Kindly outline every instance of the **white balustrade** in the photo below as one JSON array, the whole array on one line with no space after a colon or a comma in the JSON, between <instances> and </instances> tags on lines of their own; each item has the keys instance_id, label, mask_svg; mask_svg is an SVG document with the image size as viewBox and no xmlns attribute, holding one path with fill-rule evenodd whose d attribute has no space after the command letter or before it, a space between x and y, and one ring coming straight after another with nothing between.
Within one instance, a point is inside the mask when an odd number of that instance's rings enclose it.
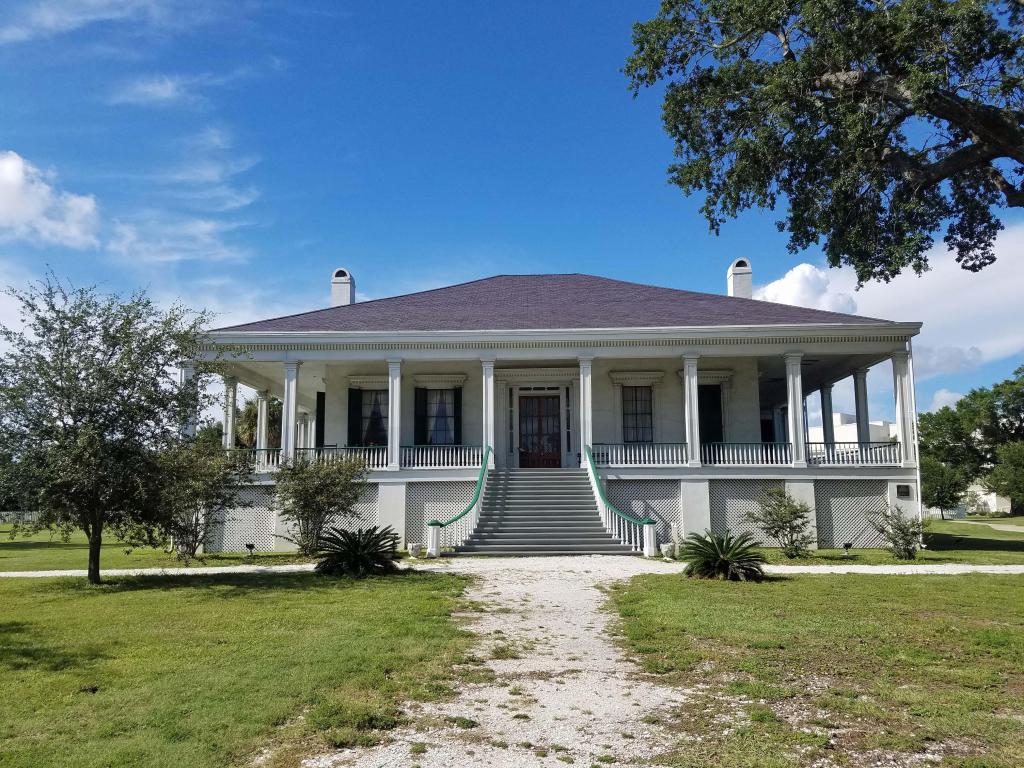
<instances>
[{"instance_id":1,"label":"white balustrade","mask_svg":"<svg viewBox=\"0 0 1024 768\"><path fill-rule=\"evenodd\" d=\"M600 466L681 466L686 464L686 443L630 443L628 444L597 444L593 446L594 461Z\"/></svg>"},{"instance_id":2,"label":"white balustrade","mask_svg":"<svg viewBox=\"0 0 1024 768\"><path fill-rule=\"evenodd\" d=\"M701 460L704 465L781 465L790 464L792 460L791 443L738 443L715 442L701 444Z\"/></svg>"},{"instance_id":3,"label":"white balustrade","mask_svg":"<svg viewBox=\"0 0 1024 768\"><path fill-rule=\"evenodd\" d=\"M421 446L402 446L401 451L401 467L406 468L470 468L482 466L483 448L479 446L453 445L423 445Z\"/></svg>"},{"instance_id":4,"label":"white balustrade","mask_svg":"<svg viewBox=\"0 0 1024 768\"><path fill-rule=\"evenodd\" d=\"M352 447L310 448L296 450L297 459L305 459L317 463L329 463L351 459L358 459L363 461L368 469L374 470L387 468L387 446L354 446Z\"/></svg>"},{"instance_id":5,"label":"white balustrade","mask_svg":"<svg viewBox=\"0 0 1024 768\"><path fill-rule=\"evenodd\" d=\"M808 464L815 465L846 466L885 465L900 465L902 461L900 444L893 442L862 442L840 442L836 443L808 443Z\"/></svg>"}]
</instances>

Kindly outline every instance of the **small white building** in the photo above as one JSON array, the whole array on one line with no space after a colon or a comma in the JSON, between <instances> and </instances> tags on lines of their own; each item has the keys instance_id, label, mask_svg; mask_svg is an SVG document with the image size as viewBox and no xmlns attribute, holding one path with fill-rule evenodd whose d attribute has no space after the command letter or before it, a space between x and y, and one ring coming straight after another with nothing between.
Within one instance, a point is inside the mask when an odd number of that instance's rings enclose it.
<instances>
[{"instance_id":1,"label":"small white building","mask_svg":"<svg viewBox=\"0 0 1024 768\"><path fill-rule=\"evenodd\" d=\"M858 434L864 427L858 423L856 414L840 413L832 413L832 434L835 442L857 442ZM870 442L879 443L897 440L897 427L896 423L883 420L870 420L867 425L867 430ZM808 440L813 443L825 443L825 426L813 426L808 429Z\"/></svg>"},{"instance_id":2,"label":"small white building","mask_svg":"<svg viewBox=\"0 0 1024 768\"><path fill-rule=\"evenodd\" d=\"M353 276L343 268L332 273L332 307L212 331L205 355L230 355L232 371L227 380L226 435L233 435L235 390L240 381L260 392L258 466L249 506L233 517L211 549L280 548L282 528L265 500L278 462L304 456L320 461L358 455L372 469L357 525L391 525L405 542L427 542L433 520L445 546L483 552L602 552L640 550L645 530L662 541L690 532L752 529L745 516L770 486L781 485L813 508L821 546L875 544L866 516L888 504L919 515L916 428L911 340L922 326L752 300L751 263L742 258L729 267L726 296L644 285L582 274L504 275L392 298L356 303ZM891 432L875 432L868 416L867 372L871 366L892 360L897 420ZM851 424L831 417L831 386L852 376L858 409ZM274 395L284 402L282 445L267 445L266 399ZM807 440L805 397L819 396L826 426Z\"/></svg>"}]
</instances>

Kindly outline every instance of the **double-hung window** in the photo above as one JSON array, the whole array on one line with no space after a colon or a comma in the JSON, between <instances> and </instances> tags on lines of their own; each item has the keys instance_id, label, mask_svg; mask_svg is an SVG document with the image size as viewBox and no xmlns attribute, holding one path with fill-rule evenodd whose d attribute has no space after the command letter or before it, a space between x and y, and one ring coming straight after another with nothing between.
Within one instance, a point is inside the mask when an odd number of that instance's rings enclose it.
<instances>
[{"instance_id":1,"label":"double-hung window","mask_svg":"<svg viewBox=\"0 0 1024 768\"><path fill-rule=\"evenodd\" d=\"M653 443L653 405L652 388L648 386L622 386L622 411L623 443Z\"/></svg>"},{"instance_id":2,"label":"double-hung window","mask_svg":"<svg viewBox=\"0 0 1024 768\"><path fill-rule=\"evenodd\" d=\"M372 446L387 445L388 439L388 423L389 395L388 390L362 390L361 439L361 446Z\"/></svg>"},{"instance_id":3,"label":"double-hung window","mask_svg":"<svg viewBox=\"0 0 1024 768\"><path fill-rule=\"evenodd\" d=\"M454 389L427 389L426 437L428 445L455 445L455 422L456 418Z\"/></svg>"}]
</instances>

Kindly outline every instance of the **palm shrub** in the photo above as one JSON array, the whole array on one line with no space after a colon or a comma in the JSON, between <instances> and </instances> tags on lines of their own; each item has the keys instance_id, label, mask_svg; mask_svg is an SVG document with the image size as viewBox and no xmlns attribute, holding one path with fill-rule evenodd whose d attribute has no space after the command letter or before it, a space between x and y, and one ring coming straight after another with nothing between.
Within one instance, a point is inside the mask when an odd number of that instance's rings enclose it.
<instances>
[{"instance_id":1,"label":"palm shrub","mask_svg":"<svg viewBox=\"0 0 1024 768\"><path fill-rule=\"evenodd\" d=\"M905 560L914 560L920 548L923 534L923 525L916 517L908 517L899 506L887 506L869 517L869 524L885 539L886 547L896 559Z\"/></svg>"},{"instance_id":2,"label":"palm shrub","mask_svg":"<svg viewBox=\"0 0 1024 768\"><path fill-rule=\"evenodd\" d=\"M315 571L327 575L363 578L369 575L380 575L395 572L396 566L398 536L390 526L384 528L374 527L354 531L332 528L321 535L316 552L318 559Z\"/></svg>"},{"instance_id":3,"label":"palm shrub","mask_svg":"<svg viewBox=\"0 0 1024 768\"><path fill-rule=\"evenodd\" d=\"M765 562L764 554L756 550L756 542L748 532L735 536L730 533L716 534L708 530L703 534L692 533L685 538L680 549L680 559L687 561L684 572L687 577L736 581L761 581L765 575L762 567Z\"/></svg>"}]
</instances>

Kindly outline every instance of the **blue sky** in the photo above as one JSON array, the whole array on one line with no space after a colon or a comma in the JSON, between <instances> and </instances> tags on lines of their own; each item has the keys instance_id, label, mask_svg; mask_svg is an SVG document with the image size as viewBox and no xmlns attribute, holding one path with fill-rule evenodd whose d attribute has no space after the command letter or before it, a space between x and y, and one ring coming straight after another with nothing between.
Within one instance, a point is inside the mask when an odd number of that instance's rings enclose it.
<instances>
[{"instance_id":1,"label":"blue sky","mask_svg":"<svg viewBox=\"0 0 1024 768\"><path fill-rule=\"evenodd\" d=\"M0 144L6 177L0 196L0 280L17 284L51 266L59 274L119 291L140 287L220 312L225 323L325 305L331 269L350 267L362 298L381 297L504 272L582 272L721 293L728 263L741 255L753 260L756 282L771 299L929 323L918 346L921 408L1009 374L1020 363L1024 340L1010 287L1024 276L1009 258L979 277L957 271L946 254L937 254L935 273L857 292L848 272L823 270L819 253L788 255L771 213L751 212L713 237L698 212L700 199L687 199L664 181L673 148L660 127L658 93L632 98L620 69L630 49L630 24L655 12L655 2L384 3L164 0L11 0L0 15ZM873 376L873 410L880 416L892 411L886 371ZM1010 254L1024 246L1024 228L1010 226L999 249Z\"/></svg>"}]
</instances>

